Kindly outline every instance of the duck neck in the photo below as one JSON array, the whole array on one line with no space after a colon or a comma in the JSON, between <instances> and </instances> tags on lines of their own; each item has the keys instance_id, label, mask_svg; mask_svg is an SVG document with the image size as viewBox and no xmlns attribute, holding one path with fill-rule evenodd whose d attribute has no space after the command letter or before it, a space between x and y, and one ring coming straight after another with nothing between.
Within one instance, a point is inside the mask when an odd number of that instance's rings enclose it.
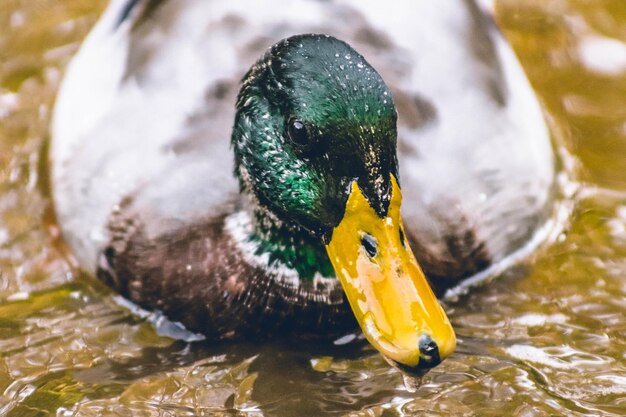
<instances>
[{"instance_id":1,"label":"duck neck","mask_svg":"<svg viewBox=\"0 0 626 417\"><path fill-rule=\"evenodd\" d=\"M249 237L250 241L255 243L257 248L255 255L260 256L269 256L267 263L271 266L283 266L296 271L301 280L312 280L317 275L328 278L336 276L330 262L325 248L321 240L315 238L299 225L284 222L269 213L262 207L256 206L250 211L253 224L252 232Z\"/></svg>"}]
</instances>

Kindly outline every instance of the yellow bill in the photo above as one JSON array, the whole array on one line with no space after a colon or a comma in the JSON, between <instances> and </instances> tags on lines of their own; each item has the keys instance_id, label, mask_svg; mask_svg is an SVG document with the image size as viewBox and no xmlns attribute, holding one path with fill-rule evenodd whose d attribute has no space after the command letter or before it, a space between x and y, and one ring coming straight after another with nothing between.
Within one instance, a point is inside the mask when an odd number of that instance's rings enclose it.
<instances>
[{"instance_id":1,"label":"yellow bill","mask_svg":"<svg viewBox=\"0 0 626 417\"><path fill-rule=\"evenodd\" d=\"M402 195L396 180L392 175L392 197L386 217L380 218L369 204L355 180L352 184L343 219L333 232L332 239L326 247L330 260L341 283L357 320L370 343L385 356L401 366L412 368L430 368L452 353L456 345L456 338L450 322L431 289L404 236L400 211Z\"/></svg>"}]
</instances>

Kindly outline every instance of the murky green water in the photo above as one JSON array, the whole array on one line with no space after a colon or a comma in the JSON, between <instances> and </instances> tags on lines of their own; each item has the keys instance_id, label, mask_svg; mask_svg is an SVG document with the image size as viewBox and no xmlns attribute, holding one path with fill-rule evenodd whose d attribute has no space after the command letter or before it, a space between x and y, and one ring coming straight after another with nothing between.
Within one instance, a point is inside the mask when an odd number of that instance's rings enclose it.
<instances>
[{"instance_id":1,"label":"murky green water","mask_svg":"<svg viewBox=\"0 0 626 417\"><path fill-rule=\"evenodd\" d=\"M472 415L479 416L626 415L626 2L622 0L505 0L499 6L500 23L517 51L544 104L559 146L573 156L564 160L577 181L574 210L566 232L524 264L509 271L494 282L446 304L459 338L458 353L427 375L417 392L411 393L404 386L401 374L388 366L368 345L356 343L338 346L289 341L243 345L188 344L157 336L149 323L115 304L114 294L93 279L76 273L69 264L51 218L45 171L45 142L50 111L62 70L103 7L104 0L2 0L0 12L0 415L5 416L178 416L189 415L230 416L302 416L335 415L366 416Z\"/></svg>"}]
</instances>

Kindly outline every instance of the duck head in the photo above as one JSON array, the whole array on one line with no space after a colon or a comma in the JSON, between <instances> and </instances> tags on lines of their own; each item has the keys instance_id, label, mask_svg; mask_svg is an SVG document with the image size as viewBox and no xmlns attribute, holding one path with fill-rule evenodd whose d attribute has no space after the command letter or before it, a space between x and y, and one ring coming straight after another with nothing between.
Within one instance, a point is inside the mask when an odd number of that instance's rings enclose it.
<instances>
[{"instance_id":1,"label":"duck head","mask_svg":"<svg viewBox=\"0 0 626 417\"><path fill-rule=\"evenodd\" d=\"M453 351L456 343L455 334L446 315L429 286L406 240L400 213L402 199L396 152L396 110L390 91L378 73L348 44L326 35L300 35L278 42L251 68L244 78L238 100L232 142L235 153L236 172L243 192L248 193L267 216L304 231L323 245L355 315L366 337L388 360L402 368L416 371L434 366Z\"/></svg>"}]
</instances>

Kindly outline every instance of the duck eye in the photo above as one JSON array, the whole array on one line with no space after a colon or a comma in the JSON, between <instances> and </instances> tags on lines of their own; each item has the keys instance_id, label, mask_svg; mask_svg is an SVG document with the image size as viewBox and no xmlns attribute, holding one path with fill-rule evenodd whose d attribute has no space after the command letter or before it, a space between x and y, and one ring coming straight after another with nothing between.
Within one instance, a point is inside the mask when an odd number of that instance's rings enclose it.
<instances>
[{"instance_id":1,"label":"duck eye","mask_svg":"<svg viewBox=\"0 0 626 417\"><path fill-rule=\"evenodd\" d=\"M304 146L308 145L309 141L309 137L306 125L300 120L296 119L291 119L288 124L288 136L291 141L295 144L299 146Z\"/></svg>"}]
</instances>

